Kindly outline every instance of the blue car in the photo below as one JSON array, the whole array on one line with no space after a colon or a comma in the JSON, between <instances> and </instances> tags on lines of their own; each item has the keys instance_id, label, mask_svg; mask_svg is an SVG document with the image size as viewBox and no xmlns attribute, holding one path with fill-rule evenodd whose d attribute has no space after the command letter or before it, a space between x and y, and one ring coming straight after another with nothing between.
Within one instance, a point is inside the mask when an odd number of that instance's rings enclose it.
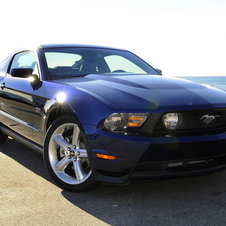
<instances>
[{"instance_id":1,"label":"blue car","mask_svg":"<svg viewBox=\"0 0 226 226\"><path fill-rule=\"evenodd\" d=\"M165 77L157 70L129 51L108 47L66 44L53 44L51 45L41 45L34 49L22 49L15 52L0 64L0 142L6 141L9 136L35 150L43 154L46 167L53 180L62 188L71 191L82 191L92 188L99 184L112 184L125 185L131 182L207 173L226 168L226 91L180 79Z\"/></svg>"}]
</instances>

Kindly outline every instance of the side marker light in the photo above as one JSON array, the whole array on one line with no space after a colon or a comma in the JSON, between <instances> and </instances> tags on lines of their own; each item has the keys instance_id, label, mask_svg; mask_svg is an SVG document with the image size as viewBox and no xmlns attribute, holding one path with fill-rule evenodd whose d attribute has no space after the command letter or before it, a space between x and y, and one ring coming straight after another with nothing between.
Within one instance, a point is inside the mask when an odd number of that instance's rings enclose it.
<instances>
[{"instance_id":1,"label":"side marker light","mask_svg":"<svg viewBox=\"0 0 226 226\"><path fill-rule=\"evenodd\" d=\"M116 156L111 156L109 155L96 153L96 156L99 158L108 160L112 160L116 159Z\"/></svg>"}]
</instances>

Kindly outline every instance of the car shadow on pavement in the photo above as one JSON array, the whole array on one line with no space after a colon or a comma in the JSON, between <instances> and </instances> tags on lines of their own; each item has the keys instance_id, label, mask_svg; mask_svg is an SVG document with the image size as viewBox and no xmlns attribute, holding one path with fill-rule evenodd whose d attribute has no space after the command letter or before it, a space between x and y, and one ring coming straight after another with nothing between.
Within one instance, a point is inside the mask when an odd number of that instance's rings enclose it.
<instances>
[{"instance_id":1,"label":"car shadow on pavement","mask_svg":"<svg viewBox=\"0 0 226 226\"><path fill-rule=\"evenodd\" d=\"M61 196L76 207L80 208L87 213L109 225L175 225L226 225L226 171L222 171L211 175L194 177L156 181L147 183L131 184L125 187L107 186L101 186L98 188L84 192L74 193L62 190ZM0 151L7 156L13 159L36 174L55 184L52 180L45 168L42 156L10 138L0 146ZM68 212L73 214L73 208Z\"/></svg>"},{"instance_id":2,"label":"car shadow on pavement","mask_svg":"<svg viewBox=\"0 0 226 226\"><path fill-rule=\"evenodd\" d=\"M52 180L47 171L44 164L43 157L42 155L38 153L19 143L13 139L9 138L8 140L0 145L0 150L2 153L16 161L36 174L46 179L47 180L52 182Z\"/></svg>"},{"instance_id":3,"label":"car shadow on pavement","mask_svg":"<svg viewBox=\"0 0 226 226\"><path fill-rule=\"evenodd\" d=\"M69 201L81 209L95 217L111 225L167 225L181 226L182 225L226 225L226 217L224 213L226 210L226 174L221 172L210 175L176 179L171 179L139 184L131 184L125 187L113 187L103 186L99 188L78 194L74 194L67 191L62 191L62 195Z\"/></svg>"}]
</instances>

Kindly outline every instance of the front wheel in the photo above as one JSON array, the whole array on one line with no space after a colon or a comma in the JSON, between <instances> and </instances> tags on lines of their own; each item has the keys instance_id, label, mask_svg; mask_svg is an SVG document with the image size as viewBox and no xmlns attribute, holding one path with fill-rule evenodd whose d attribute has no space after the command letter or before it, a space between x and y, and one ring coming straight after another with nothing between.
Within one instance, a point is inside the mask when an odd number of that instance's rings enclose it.
<instances>
[{"instance_id":1,"label":"front wheel","mask_svg":"<svg viewBox=\"0 0 226 226\"><path fill-rule=\"evenodd\" d=\"M67 116L63 116L55 121L49 129L46 136L44 144L44 159L46 167L49 173L57 184L63 188L70 191L83 191L88 189L95 184L93 177L92 172L90 165L85 143L81 132L79 127L76 123L71 117Z\"/></svg>"}]
</instances>

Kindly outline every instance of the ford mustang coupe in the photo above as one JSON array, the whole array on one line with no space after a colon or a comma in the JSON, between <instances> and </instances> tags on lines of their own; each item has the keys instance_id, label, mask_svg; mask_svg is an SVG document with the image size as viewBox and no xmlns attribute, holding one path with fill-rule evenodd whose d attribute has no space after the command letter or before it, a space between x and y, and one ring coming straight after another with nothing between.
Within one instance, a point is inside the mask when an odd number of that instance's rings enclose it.
<instances>
[{"instance_id":1,"label":"ford mustang coupe","mask_svg":"<svg viewBox=\"0 0 226 226\"><path fill-rule=\"evenodd\" d=\"M41 45L34 49L22 49L13 53L0 64L0 141L5 142L9 136L43 154L46 167L53 180L62 188L72 191L84 191L98 184L119 184L124 185L134 181L209 173L226 167L226 92L215 88L179 79L161 76L159 72L137 56L127 50L98 46L55 44L53 45Z\"/></svg>"}]
</instances>

